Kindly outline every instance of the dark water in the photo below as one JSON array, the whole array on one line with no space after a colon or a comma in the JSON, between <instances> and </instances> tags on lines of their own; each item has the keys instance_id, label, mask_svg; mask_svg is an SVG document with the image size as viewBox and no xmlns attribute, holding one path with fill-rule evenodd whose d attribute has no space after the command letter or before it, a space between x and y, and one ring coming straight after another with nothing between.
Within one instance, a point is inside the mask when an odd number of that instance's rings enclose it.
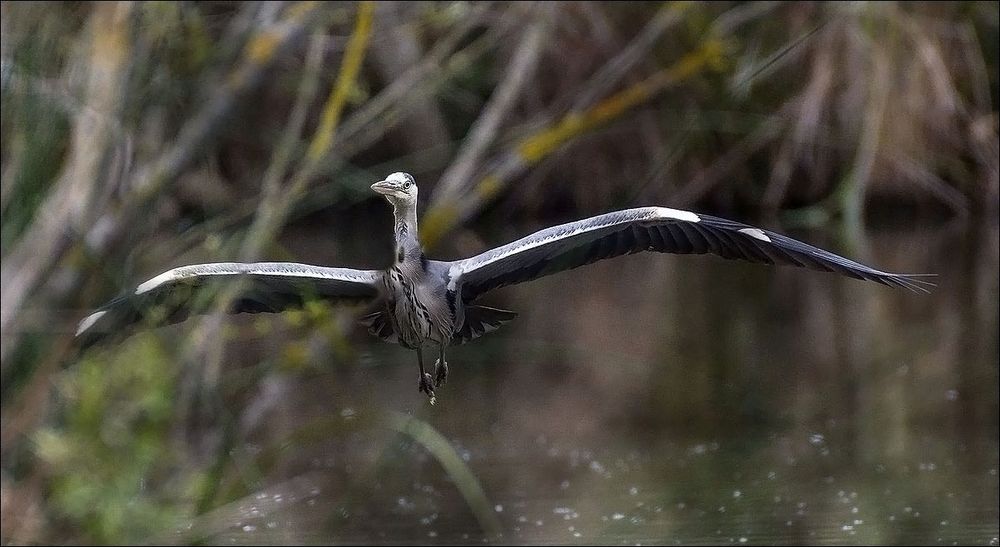
<instances>
[{"instance_id":1,"label":"dark water","mask_svg":"<svg viewBox=\"0 0 1000 547\"><path fill-rule=\"evenodd\" d=\"M637 544L659 543L837 543L998 544L998 238L996 228L943 227L927 233L879 231L850 254L889 270L938 272L938 289L926 296L801 270L737 264L712 257L637 256L605 262L499 292L490 303L518 311L522 316L493 335L450 351L451 377L432 408L417 391L415 357L402 349L367 340L361 331L310 354L329 361L282 373L281 357L252 345L230 351L222 381L236 383L251 367L274 367L258 386L232 401L230 411L239 415L243 437L226 478L250 493L181 527L173 540L233 543L434 543L497 542ZM802 235L816 243L844 249L817 236ZM315 342L298 332L306 347Z\"/></svg>"}]
</instances>

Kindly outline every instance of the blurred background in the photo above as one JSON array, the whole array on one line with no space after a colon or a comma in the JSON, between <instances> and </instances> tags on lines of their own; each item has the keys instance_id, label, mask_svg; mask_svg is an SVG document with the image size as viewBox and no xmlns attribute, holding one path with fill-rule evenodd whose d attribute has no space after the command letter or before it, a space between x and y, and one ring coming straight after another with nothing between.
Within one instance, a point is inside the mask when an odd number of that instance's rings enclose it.
<instances>
[{"instance_id":1,"label":"blurred background","mask_svg":"<svg viewBox=\"0 0 1000 547\"><path fill-rule=\"evenodd\" d=\"M998 3L755 3L183 2L25 3L0 3L2 211L2 449L2 543L462 543L998 543ZM702 256L635 255L497 291L486 302L521 314L494 334L450 351L451 374L434 407L417 390L413 353L371 338L356 322L357 311L317 303L280 315L197 318L81 350L72 341L76 323L95 307L170 267L199 262L277 260L373 269L391 264L391 209L367 187L394 170L413 173L421 189L422 241L434 259L465 257L552 224L628 207L656 204L701 211L774 229L891 272L936 272L938 286L928 296L792 268L771 268Z\"/></svg>"}]
</instances>

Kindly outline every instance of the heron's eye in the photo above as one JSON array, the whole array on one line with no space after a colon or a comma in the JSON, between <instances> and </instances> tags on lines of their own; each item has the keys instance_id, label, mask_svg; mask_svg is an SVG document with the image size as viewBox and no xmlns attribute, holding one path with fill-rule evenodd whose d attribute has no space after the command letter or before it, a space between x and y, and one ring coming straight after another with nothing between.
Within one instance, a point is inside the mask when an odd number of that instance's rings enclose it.
<instances>
[{"instance_id":1,"label":"heron's eye","mask_svg":"<svg viewBox=\"0 0 1000 547\"><path fill-rule=\"evenodd\" d=\"M406 189L409 189L411 184L408 180L407 182L405 182L403 186L405 190Z\"/></svg>"}]
</instances>

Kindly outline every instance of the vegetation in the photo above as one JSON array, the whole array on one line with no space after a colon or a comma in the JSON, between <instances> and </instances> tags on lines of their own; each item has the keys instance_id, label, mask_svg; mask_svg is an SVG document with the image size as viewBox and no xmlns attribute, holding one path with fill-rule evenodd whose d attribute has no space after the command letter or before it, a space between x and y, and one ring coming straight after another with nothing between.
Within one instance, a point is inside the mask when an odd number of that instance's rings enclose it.
<instances>
[{"instance_id":1,"label":"vegetation","mask_svg":"<svg viewBox=\"0 0 1000 547\"><path fill-rule=\"evenodd\" d=\"M476 241L469 225L503 229L509 219L577 216L648 203L778 218L793 226L831 224L855 241L869 220L906 214L949 219L994 219L998 208L998 14L996 3L631 3L305 2L262 3L0 3L2 279L2 542L137 542L167 535L193 518L250 495L279 465L241 453L248 425L232 412L277 376L314 374L331 362L357 359L347 314L315 304L277 323L207 319L185 337L152 332L82 354L73 344L74 325L90 308L169 265L212 260L304 259L311 231L361 227L379 204L367 186L393 170L413 172L426 205L421 227L426 246L444 255L466 253ZM432 426L381 413L366 424L371 435L409 433L447 467L485 530L499 527L472 475ZM310 249L316 261L344 257L374 267L371 248L349 242ZM225 355L272 327L294 332L236 365Z\"/></svg>"}]
</instances>

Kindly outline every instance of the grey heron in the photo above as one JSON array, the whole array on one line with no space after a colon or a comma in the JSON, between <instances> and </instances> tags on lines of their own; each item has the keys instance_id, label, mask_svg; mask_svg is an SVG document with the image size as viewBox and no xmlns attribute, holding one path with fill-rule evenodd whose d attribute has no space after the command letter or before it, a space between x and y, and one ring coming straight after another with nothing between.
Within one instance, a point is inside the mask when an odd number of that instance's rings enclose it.
<instances>
[{"instance_id":1,"label":"grey heron","mask_svg":"<svg viewBox=\"0 0 1000 547\"><path fill-rule=\"evenodd\" d=\"M213 263L176 267L138 285L134 291L118 298L81 320L77 332L85 345L142 320L158 323L178 322L202 310L191 304L214 283L240 279L245 285L228 311L232 313L278 312L301 303L310 296L336 302L370 303L377 310L362 318L372 335L416 352L419 371L418 389L434 402L434 389L445 383L449 371L444 355L449 345L464 343L494 330L517 316L514 312L474 304L475 300L492 289L527 281L613 257L645 251L686 254L712 253L725 258L768 264L784 264L831 272L917 291L926 291L919 274L900 274L884 272L774 232L717 217L664 207L645 207L616 211L544 229L521 239L460 261L439 261L426 258L418 238L417 208L418 188L411 174L397 172L370 186L393 206L395 243L394 263L387 270L363 270L292 263ZM438 354L433 377L424 367L422 348L436 347Z\"/></svg>"}]
</instances>

